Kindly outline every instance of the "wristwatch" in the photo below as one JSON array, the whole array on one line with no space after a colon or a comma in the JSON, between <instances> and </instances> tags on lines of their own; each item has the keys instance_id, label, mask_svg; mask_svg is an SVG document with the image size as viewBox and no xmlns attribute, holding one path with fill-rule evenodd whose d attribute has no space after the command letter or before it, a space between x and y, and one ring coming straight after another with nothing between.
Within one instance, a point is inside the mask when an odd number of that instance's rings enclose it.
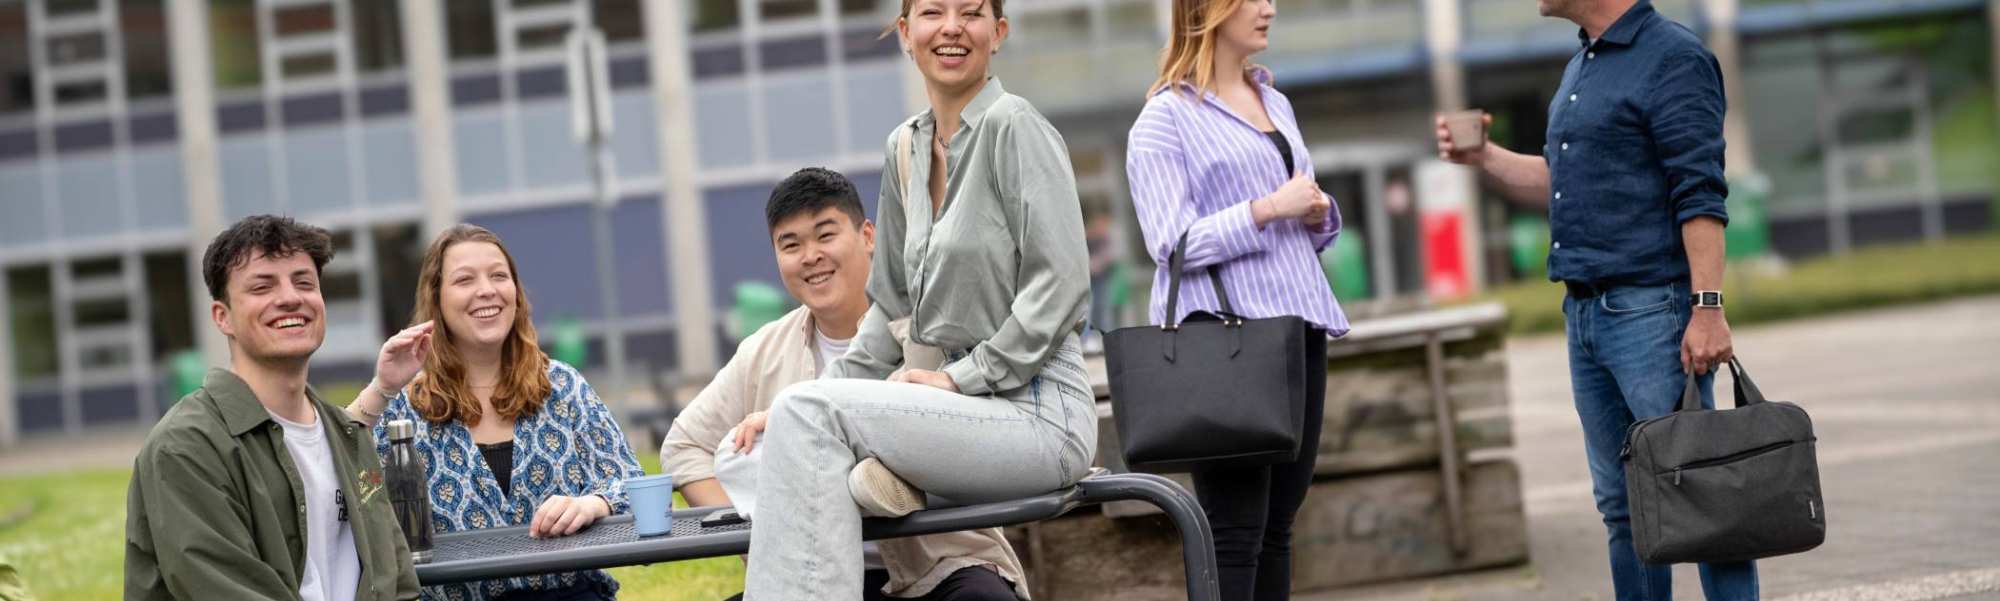
<instances>
[{"instance_id":1,"label":"wristwatch","mask_svg":"<svg viewBox=\"0 0 2000 601\"><path fill-rule=\"evenodd\" d=\"M1711 290L1696 291L1693 296L1693 306L1697 308L1706 308L1719 309L1723 308L1723 296L1721 291Z\"/></svg>"}]
</instances>

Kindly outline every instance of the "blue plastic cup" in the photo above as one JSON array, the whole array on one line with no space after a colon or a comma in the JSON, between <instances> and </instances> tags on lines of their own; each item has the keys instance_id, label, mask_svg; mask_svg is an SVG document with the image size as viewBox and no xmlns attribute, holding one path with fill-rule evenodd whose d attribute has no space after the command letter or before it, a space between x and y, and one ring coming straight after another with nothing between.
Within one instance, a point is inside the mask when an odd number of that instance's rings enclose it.
<instances>
[{"instance_id":1,"label":"blue plastic cup","mask_svg":"<svg viewBox=\"0 0 2000 601\"><path fill-rule=\"evenodd\" d=\"M634 519L635 532L640 536L655 536L667 534L672 530L672 509L673 481L672 476L663 474L628 479L625 484Z\"/></svg>"}]
</instances>

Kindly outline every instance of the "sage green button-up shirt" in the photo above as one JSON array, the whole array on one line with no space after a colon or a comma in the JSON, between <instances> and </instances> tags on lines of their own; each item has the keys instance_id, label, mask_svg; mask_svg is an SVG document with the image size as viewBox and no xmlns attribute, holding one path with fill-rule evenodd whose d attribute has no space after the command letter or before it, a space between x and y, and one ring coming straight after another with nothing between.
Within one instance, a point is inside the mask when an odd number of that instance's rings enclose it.
<instances>
[{"instance_id":1,"label":"sage green button-up shirt","mask_svg":"<svg viewBox=\"0 0 2000 601\"><path fill-rule=\"evenodd\" d=\"M902 350L888 323L909 316L911 341L963 355L942 368L964 395L985 395L1026 386L1067 335L1080 330L1089 295L1088 255L1073 171L1061 134L1024 99L1005 92L998 78L990 78L961 115L962 127L947 143L945 200L934 218L929 190L931 145L937 123L929 109L898 126L887 139L877 220L877 240L867 292L873 304L849 353L829 366L826 377L884 378L902 362ZM910 130L909 145L899 148L899 133Z\"/></svg>"},{"instance_id":2,"label":"sage green button-up shirt","mask_svg":"<svg viewBox=\"0 0 2000 601\"><path fill-rule=\"evenodd\" d=\"M213 599L298 599L305 557L304 487L279 427L243 380L227 370L211 369L200 388L175 404L152 430L135 461L128 497L125 554L125 600L130 601ZM319 414L347 508L361 570L355 601L409 600L418 598L418 583L400 527L395 523L372 433L308 389L307 396Z\"/></svg>"}]
</instances>

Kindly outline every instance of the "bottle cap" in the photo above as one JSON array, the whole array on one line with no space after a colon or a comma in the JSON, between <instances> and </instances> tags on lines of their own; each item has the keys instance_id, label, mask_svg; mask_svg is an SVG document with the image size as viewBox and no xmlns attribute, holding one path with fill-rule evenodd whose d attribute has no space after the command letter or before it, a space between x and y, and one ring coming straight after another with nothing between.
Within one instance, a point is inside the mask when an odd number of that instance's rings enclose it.
<instances>
[{"instance_id":1,"label":"bottle cap","mask_svg":"<svg viewBox=\"0 0 2000 601\"><path fill-rule=\"evenodd\" d=\"M415 433L414 423L410 420L404 419L399 419L390 421L386 427L388 436L391 441L404 441L412 439Z\"/></svg>"}]
</instances>

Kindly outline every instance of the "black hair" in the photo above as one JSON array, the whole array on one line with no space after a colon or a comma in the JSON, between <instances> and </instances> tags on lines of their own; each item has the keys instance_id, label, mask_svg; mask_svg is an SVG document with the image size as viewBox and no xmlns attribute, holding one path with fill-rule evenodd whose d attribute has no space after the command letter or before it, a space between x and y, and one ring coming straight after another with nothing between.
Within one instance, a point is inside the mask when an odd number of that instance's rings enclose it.
<instances>
[{"instance_id":1,"label":"black hair","mask_svg":"<svg viewBox=\"0 0 2000 601\"><path fill-rule=\"evenodd\" d=\"M865 211L855 187L850 180L840 173L820 167L808 167L797 171L779 183L773 190L766 205L767 231L772 230L782 221L800 214L811 214L830 207L839 209L849 217L854 227L859 227L866 220Z\"/></svg>"},{"instance_id":2,"label":"black hair","mask_svg":"<svg viewBox=\"0 0 2000 601\"><path fill-rule=\"evenodd\" d=\"M324 228L300 223L290 218L276 215L254 215L240 220L216 236L204 251L202 262L203 278L212 299L225 302L228 277L231 271L248 263L259 253L276 258L288 257L296 253L305 253L313 262L317 274L334 255L330 234Z\"/></svg>"}]
</instances>

